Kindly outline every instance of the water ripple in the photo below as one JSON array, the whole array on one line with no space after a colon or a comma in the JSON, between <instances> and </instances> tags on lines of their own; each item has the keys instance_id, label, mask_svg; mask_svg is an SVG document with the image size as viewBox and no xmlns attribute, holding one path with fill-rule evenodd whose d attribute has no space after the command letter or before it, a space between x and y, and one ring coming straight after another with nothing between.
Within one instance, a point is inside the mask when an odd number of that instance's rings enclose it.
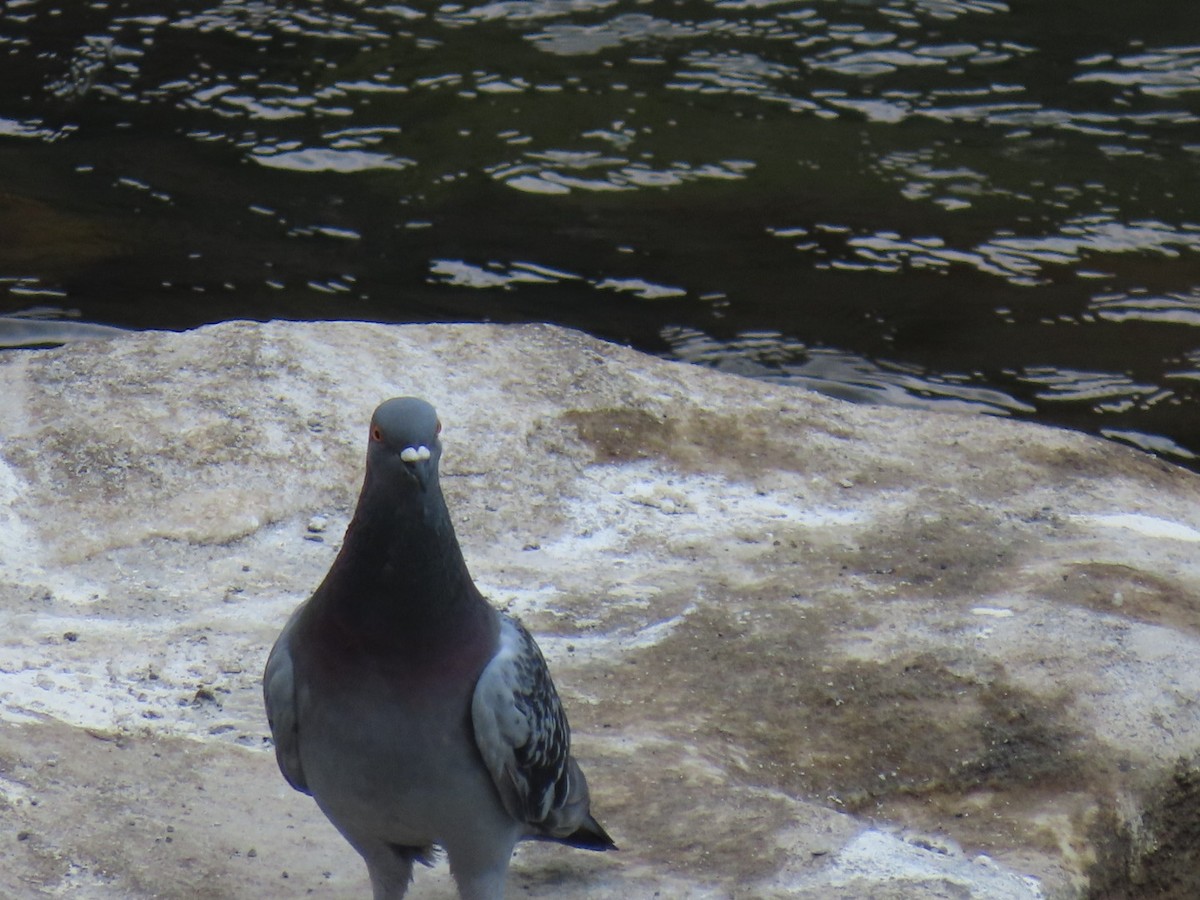
<instances>
[{"instance_id":1,"label":"water ripple","mask_svg":"<svg viewBox=\"0 0 1200 900\"><path fill-rule=\"evenodd\" d=\"M1052 268L1075 266L1088 260L1122 254L1152 254L1167 258L1177 257L1183 251L1200 251L1200 225L1185 223L1175 226L1155 221L1121 222L1100 214L1067 220L1056 234L1024 236L997 234L974 246L963 248L950 247L944 238L934 235L904 237L892 230L852 235L841 241L799 241L795 248L818 257L815 266L889 273L923 269L944 270L954 266L966 266L985 274L1000 277L1016 285L1031 286L1047 282ZM810 237L808 229L791 227L768 228L770 233L783 238ZM946 177L967 178L969 173L956 172ZM1093 274L1088 270L1077 270L1083 278Z\"/></svg>"},{"instance_id":2,"label":"water ripple","mask_svg":"<svg viewBox=\"0 0 1200 900\"><path fill-rule=\"evenodd\" d=\"M826 347L813 347L775 331L745 331L730 339L719 339L698 329L671 325L660 332L676 357L723 371L806 388L854 402L881 403L894 406L1003 415L1034 412L1032 407L1005 393L980 383L981 379L975 374L931 373L919 367L883 360L871 360L857 354Z\"/></svg>"},{"instance_id":3,"label":"water ripple","mask_svg":"<svg viewBox=\"0 0 1200 900\"><path fill-rule=\"evenodd\" d=\"M745 178L748 172L754 168L754 163L742 160L723 160L719 162L695 165L677 162L665 168L658 168L623 157L609 155L596 151L545 150L526 152L519 161L490 166L485 171L495 179L514 189L533 194L567 194L574 190L594 192L621 191L650 187L668 188L699 180L733 180Z\"/></svg>"},{"instance_id":4,"label":"water ripple","mask_svg":"<svg viewBox=\"0 0 1200 900\"><path fill-rule=\"evenodd\" d=\"M108 338L121 334L124 330L119 328L79 321L81 313L78 309L63 309L43 307L32 307L14 313L0 315L0 348L6 349L60 345L71 341ZM59 296L58 292L33 290L27 295ZM21 295L18 290L13 289L12 294Z\"/></svg>"},{"instance_id":5,"label":"water ripple","mask_svg":"<svg viewBox=\"0 0 1200 900\"><path fill-rule=\"evenodd\" d=\"M574 14L591 12L606 9L616 4L617 0L502 0L464 9L442 8L438 13L439 20L449 24L457 24L503 20L517 23L550 18L559 18Z\"/></svg>"},{"instance_id":6,"label":"water ripple","mask_svg":"<svg viewBox=\"0 0 1200 900\"><path fill-rule=\"evenodd\" d=\"M1101 68L1074 76L1075 83L1103 83L1123 87L1134 87L1141 93L1151 96L1170 98L1200 90L1200 46L1180 46L1140 52L1116 58L1102 56L1080 61L1080 65L1095 66L1114 62L1117 68Z\"/></svg>"},{"instance_id":7,"label":"water ripple","mask_svg":"<svg viewBox=\"0 0 1200 900\"><path fill-rule=\"evenodd\" d=\"M205 33L219 32L250 41L266 41L277 35L296 37L314 37L323 40L343 40L382 39L387 37L387 33L350 14L331 12L318 5L308 5L304 8L293 8L262 0L224 0L215 7L196 14L181 16L172 23L173 27Z\"/></svg>"},{"instance_id":8,"label":"water ripple","mask_svg":"<svg viewBox=\"0 0 1200 900\"><path fill-rule=\"evenodd\" d=\"M1090 305L1096 316L1102 320L1118 323L1132 321L1200 327L1200 286L1188 292L1173 292L1154 296L1145 288L1132 291L1113 294L1104 294L1093 297Z\"/></svg>"},{"instance_id":9,"label":"water ripple","mask_svg":"<svg viewBox=\"0 0 1200 900\"><path fill-rule=\"evenodd\" d=\"M912 0L911 4L913 10L924 14L934 19L945 21L951 21L960 17L972 14L980 14L989 15L1009 12L1009 4L1000 0ZM898 12L903 11L909 4L902 2L892 2L887 5L887 9Z\"/></svg>"},{"instance_id":10,"label":"water ripple","mask_svg":"<svg viewBox=\"0 0 1200 900\"><path fill-rule=\"evenodd\" d=\"M24 121L0 117L0 137L11 137L37 139L45 141L55 140L72 132L75 128L48 128L41 121L34 119Z\"/></svg>"},{"instance_id":11,"label":"water ripple","mask_svg":"<svg viewBox=\"0 0 1200 900\"><path fill-rule=\"evenodd\" d=\"M393 156L388 154L359 150L343 150L315 147L280 151L265 150L253 153L251 159L264 167L299 172L320 172L353 173L374 170L401 170L417 165L414 160Z\"/></svg>"},{"instance_id":12,"label":"water ripple","mask_svg":"<svg viewBox=\"0 0 1200 900\"><path fill-rule=\"evenodd\" d=\"M1137 382L1126 373L1081 371L1063 367L1027 367L1019 375L1019 379L1038 388L1036 395L1038 399L1059 402L1096 402L1097 408L1123 412L1124 404L1130 404L1160 393L1157 385Z\"/></svg>"},{"instance_id":13,"label":"water ripple","mask_svg":"<svg viewBox=\"0 0 1200 900\"><path fill-rule=\"evenodd\" d=\"M521 284L549 284L570 281L586 281L576 274L529 262L515 262L507 265L497 262L491 262L481 266L458 259L437 259L430 266L430 282L477 289L496 289L509 290ZM607 278L586 280L592 288L603 291L630 294L644 300L656 300L686 296L687 292L684 288L656 283L637 277L623 278Z\"/></svg>"}]
</instances>

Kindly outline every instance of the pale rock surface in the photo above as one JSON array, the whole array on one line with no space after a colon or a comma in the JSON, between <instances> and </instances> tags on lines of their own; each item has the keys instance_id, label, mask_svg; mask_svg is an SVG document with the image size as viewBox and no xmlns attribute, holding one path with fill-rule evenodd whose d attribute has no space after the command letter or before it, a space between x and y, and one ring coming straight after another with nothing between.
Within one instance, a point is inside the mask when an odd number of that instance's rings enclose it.
<instances>
[{"instance_id":1,"label":"pale rock surface","mask_svg":"<svg viewBox=\"0 0 1200 900\"><path fill-rule=\"evenodd\" d=\"M268 748L258 680L268 647L291 609L317 584L333 556L358 490L369 414L384 397L421 394L438 406L444 425L443 484L476 582L537 633L565 700L598 814L623 849L604 855L530 845L519 850L509 881L514 898L980 898L1200 896L1200 666L1200 478L1141 454L1077 434L997 419L867 407L661 361L552 327L230 323L183 334L148 333L0 357L0 896L362 898L366 872L310 801L285 786ZM414 898L453 897L445 866L419 874Z\"/></svg>"}]
</instances>

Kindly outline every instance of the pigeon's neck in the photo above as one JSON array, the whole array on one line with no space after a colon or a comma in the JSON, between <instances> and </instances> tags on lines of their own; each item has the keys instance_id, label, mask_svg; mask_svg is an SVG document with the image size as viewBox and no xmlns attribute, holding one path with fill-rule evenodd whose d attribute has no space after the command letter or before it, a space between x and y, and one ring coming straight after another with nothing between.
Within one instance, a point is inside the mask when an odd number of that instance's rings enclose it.
<instances>
[{"instance_id":1,"label":"pigeon's neck","mask_svg":"<svg viewBox=\"0 0 1200 900\"><path fill-rule=\"evenodd\" d=\"M422 490L399 493L371 483L369 474L356 511L348 528L343 546L329 574L326 596L336 598L339 616L349 626L390 631L397 626L417 641L462 628L490 608L474 586L461 551L436 477Z\"/></svg>"}]
</instances>

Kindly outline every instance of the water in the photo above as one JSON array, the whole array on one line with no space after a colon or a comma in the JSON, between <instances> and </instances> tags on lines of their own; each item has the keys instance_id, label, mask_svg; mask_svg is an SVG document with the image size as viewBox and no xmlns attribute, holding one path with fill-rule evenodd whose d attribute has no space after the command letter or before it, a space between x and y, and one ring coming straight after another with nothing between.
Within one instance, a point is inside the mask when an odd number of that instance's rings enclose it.
<instances>
[{"instance_id":1,"label":"water","mask_svg":"<svg viewBox=\"0 0 1200 900\"><path fill-rule=\"evenodd\" d=\"M476 4L135 0L7 0L0 22L0 344L14 346L90 335L101 326L180 328L236 317L556 321L666 356L863 400L964 409L1039 419L1108 435L1194 466L1200 446L1200 17L1193 0L1160 0L1148 7L1121 0L917 0L778 2L774 0L505 0Z\"/></svg>"}]
</instances>

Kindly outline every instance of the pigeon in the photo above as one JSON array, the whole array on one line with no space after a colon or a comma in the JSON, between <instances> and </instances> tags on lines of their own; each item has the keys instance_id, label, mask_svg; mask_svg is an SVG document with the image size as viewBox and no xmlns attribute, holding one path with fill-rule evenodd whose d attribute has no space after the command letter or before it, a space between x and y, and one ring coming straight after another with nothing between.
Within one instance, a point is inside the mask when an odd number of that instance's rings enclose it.
<instances>
[{"instance_id":1,"label":"pigeon","mask_svg":"<svg viewBox=\"0 0 1200 900\"><path fill-rule=\"evenodd\" d=\"M502 900L509 861L518 840L544 840L592 850L617 849L591 812L587 781L570 751L570 727L545 661L533 637L518 620L490 606L470 577L439 483L440 422L433 406L421 399L403 396L382 403L371 418L363 488L340 550L322 584L291 615L270 652L263 679L265 705L279 769L290 786L312 796L323 813L365 861L375 900L400 900L410 887L415 862L430 865L441 848L463 900Z\"/></svg>"}]
</instances>

